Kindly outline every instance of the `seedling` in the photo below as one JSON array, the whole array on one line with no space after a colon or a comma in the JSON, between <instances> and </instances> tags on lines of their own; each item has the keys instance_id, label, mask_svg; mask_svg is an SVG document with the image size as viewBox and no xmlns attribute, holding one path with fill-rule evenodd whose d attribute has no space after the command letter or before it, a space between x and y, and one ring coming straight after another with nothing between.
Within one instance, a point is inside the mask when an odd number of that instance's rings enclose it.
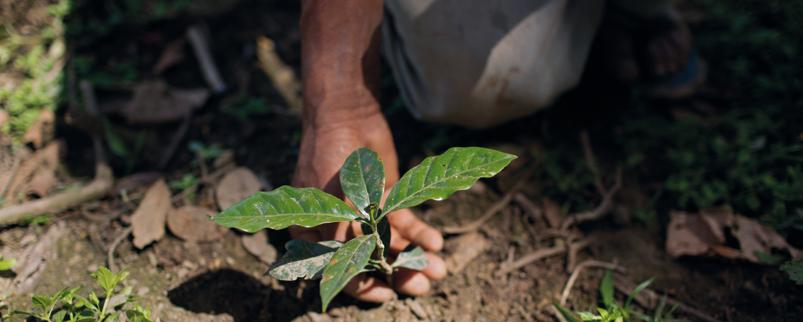
<instances>
[{"instance_id":1,"label":"seedling","mask_svg":"<svg viewBox=\"0 0 803 322\"><path fill-rule=\"evenodd\" d=\"M671 317L676 307L674 306L666 311L666 297L662 298L652 315L647 315L640 312L634 311L632 304L637 295L651 284L654 279L649 279L636 286L629 294L624 304L617 303L614 296L615 290L611 271L606 271L605 275L600 283L599 289L602 307L596 307L596 314L588 311L573 312L556 303L555 306L567 322L620 322L633 321L656 322L664 322L675 321Z\"/></svg>"},{"instance_id":2,"label":"seedling","mask_svg":"<svg viewBox=\"0 0 803 322\"><path fill-rule=\"evenodd\" d=\"M331 240L316 243L300 240L292 240L285 245L286 253L269 269L269 274L278 280L289 281L300 279L320 279L320 294L323 310L351 279L361 273L374 271L382 273L390 282L394 272L402 268L420 270L428 265L424 251L417 247L401 253L394 260L390 259L389 245L391 234L387 214L401 209L414 207L427 200L443 200L456 191L468 189L480 178L492 177L508 165L517 156L489 149L474 147L461 148L455 147L438 156L428 157L401 177L391 189L384 204L380 207L385 185L384 166L376 153L366 148L360 148L352 153L341 168L339 177L342 189L353 207L336 197L315 188L298 188L283 186L269 192L258 192L222 212L212 219L218 224L252 233L266 228L278 230L294 225L309 228L328 223L357 221L361 223L363 235L343 243Z\"/></svg>"},{"instance_id":3,"label":"seedling","mask_svg":"<svg viewBox=\"0 0 803 322\"><path fill-rule=\"evenodd\" d=\"M32 295L32 302L33 306L31 311L13 311L10 315L32 317L38 321L55 322L110 322L127 320L133 322L150 322L150 311L135 303L136 297L131 294L132 290L130 286L118 291L118 286L128 275L127 271L115 273L103 267L92 273L92 277L102 290L99 295L92 290L86 298L77 294L82 287L68 287L61 290L52 295ZM5 320L0 316L0 321Z\"/></svg>"}]
</instances>

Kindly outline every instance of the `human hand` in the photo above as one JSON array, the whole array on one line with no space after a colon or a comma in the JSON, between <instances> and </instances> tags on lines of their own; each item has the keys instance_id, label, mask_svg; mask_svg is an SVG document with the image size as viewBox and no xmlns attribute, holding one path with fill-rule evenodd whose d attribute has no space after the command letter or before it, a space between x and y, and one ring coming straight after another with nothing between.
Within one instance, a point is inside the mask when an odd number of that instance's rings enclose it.
<instances>
[{"instance_id":1,"label":"human hand","mask_svg":"<svg viewBox=\"0 0 803 322\"><path fill-rule=\"evenodd\" d=\"M349 154L360 147L367 147L377 152L383 161L386 173L386 194L399 177L397 156L391 133L384 116L377 109L375 113L359 118L304 127L299 156L292 185L302 187L316 187L343 198L339 182L338 171ZM431 280L441 279L446 276L446 267L444 261L432 253L439 251L443 245L443 239L440 232L420 220L408 208L387 215L391 228L391 254L395 255L411 244L420 246L427 251L429 265L421 271L416 271L403 269L394 274L393 285L397 291L410 295L424 295L431 289ZM289 231L294 238L310 241L333 240L345 241L363 233L358 222L335 223L308 229L292 226ZM356 276L344 289L345 292L361 300L373 302L383 302L396 297L395 292L388 284L365 274Z\"/></svg>"}]
</instances>

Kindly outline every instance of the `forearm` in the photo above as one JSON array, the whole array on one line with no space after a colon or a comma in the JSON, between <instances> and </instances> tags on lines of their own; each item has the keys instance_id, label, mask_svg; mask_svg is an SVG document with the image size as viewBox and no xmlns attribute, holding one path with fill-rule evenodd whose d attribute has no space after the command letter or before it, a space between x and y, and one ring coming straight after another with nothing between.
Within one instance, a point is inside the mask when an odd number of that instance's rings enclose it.
<instances>
[{"instance_id":1,"label":"forearm","mask_svg":"<svg viewBox=\"0 0 803 322\"><path fill-rule=\"evenodd\" d=\"M381 0L307 0L302 2L301 30L302 38L301 52L302 56L303 97L304 102L303 121L305 128L338 124L379 114L379 107L375 92L379 70L379 31L383 12Z\"/></svg>"}]
</instances>

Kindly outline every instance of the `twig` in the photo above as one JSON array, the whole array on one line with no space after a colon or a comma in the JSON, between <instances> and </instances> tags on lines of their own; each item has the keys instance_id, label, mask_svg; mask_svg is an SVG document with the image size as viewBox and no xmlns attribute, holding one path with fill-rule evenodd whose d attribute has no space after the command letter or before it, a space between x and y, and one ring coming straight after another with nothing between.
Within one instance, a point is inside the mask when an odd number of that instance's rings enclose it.
<instances>
[{"instance_id":1,"label":"twig","mask_svg":"<svg viewBox=\"0 0 803 322\"><path fill-rule=\"evenodd\" d=\"M560 254L566 252L568 248L567 245L560 245L549 248L541 249L524 256L510 265L505 265L505 267L500 267L498 275L500 276L507 274L520 268L529 265L529 264L544 258ZM587 238L576 242L578 249L584 248L591 244L592 240L593 239Z\"/></svg>"},{"instance_id":2,"label":"twig","mask_svg":"<svg viewBox=\"0 0 803 322\"><path fill-rule=\"evenodd\" d=\"M678 310L695 317L700 320L708 322L721 322L721 321L703 312L671 298L665 296L666 303L677 307ZM656 306L656 302L659 301L660 297L655 291L646 288L634 297L634 300L646 308L652 309ZM615 286L618 291L624 294L630 294L635 286L631 283L620 279L615 279ZM646 295L647 299L644 298Z\"/></svg>"},{"instance_id":3,"label":"twig","mask_svg":"<svg viewBox=\"0 0 803 322\"><path fill-rule=\"evenodd\" d=\"M622 183L622 172L620 168L617 172L615 184L604 193L602 202L593 210L573 214L566 218L561 226L565 230L575 224L598 219L608 212L613 206L613 199L615 195L621 187Z\"/></svg>"},{"instance_id":4,"label":"twig","mask_svg":"<svg viewBox=\"0 0 803 322\"><path fill-rule=\"evenodd\" d=\"M561 322L569 322L563 316L557 308L553 305L550 306L551 310L551 313Z\"/></svg>"},{"instance_id":5,"label":"twig","mask_svg":"<svg viewBox=\"0 0 803 322\"><path fill-rule=\"evenodd\" d=\"M117 266L114 260L114 254L116 250L120 243L132 233L134 227L128 227L118 236L115 239L111 244L107 252L107 263L112 271L118 271Z\"/></svg>"},{"instance_id":6,"label":"twig","mask_svg":"<svg viewBox=\"0 0 803 322\"><path fill-rule=\"evenodd\" d=\"M570 294L572 288L583 269L587 267L602 268L623 272L624 268L613 263L610 263L593 260L586 260L579 264L570 276L562 292L560 302L561 306L565 306L568 298Z\"/></svg>"},{"instance_id":7,"label":"twig","mask_svg":"<svg viewBox=\"0 0 803 322\"><path fill-rule=\"evenodd\" d=\"M442 231L447 234L460 234L473 232L482 227L484 223L493 217L497 213L507 206L518 192L526 183L532 171L528 171L503 197L486 210L482 216L475 220L467 224L459 226L453 226L443 227Z\"/></svg>"},{"instance_id":8,"label":"twig","mask_svg":"<svg viewBox=\"0 0 803 322\"><path fill-rule=\"evenodd\" d=\"M204 78L214 93L218 94L226 90L226 86L222 79L212 56L208 41L201 29L200 25L192 25L187 31L187 35L196 57L200 65Z\"/></svg>"},{"instance_id":9,"label":"twig","mask_svg":"<svg viewBox=\"0 0 803 322\"><path fill-rule=\"evenodd\" d=\"M8 178L8 179L5 183L3 188L0 192L0 196L4 197L4 198L8 199L7 195L12 182L14 181L20 167L20 157L14 157L14 162L11 170L11 174Z\"/></svg>"},{"instance_id":10,"label":"twig","mask_svg":"<svg viewBox=\"0 0 803 322\"><path fill-rule=\"evenodd\" d=\"M583 150L584 158L587 166L591 172L594 179L594 183L599 193L603 195L606 194L606 190L603 184L598 166L591 145L588 135L587 131L583 130L580 134L580 139Z\"/></svg>"},{"instance_id":11,"label":"twig","mask_svg":"<svg viewBox=\"0 0 803 322\"><path fill-rule=\"evenodd\" d=\"M158 169L164 169L168 164L177 150L179 145L186 135L189 129L192 117L192 113L188 113L184 118L181 123L179 127L174 134L171 139L158 164Z\"/></svg>"},{"instance_id":12,"label":"twig","mask_svg":"<svg viewBox=\"0 0 803 322\"><path fill-rule=\"evenodd\" d=\"M293 70L281 60L276 52L274 42L270 39L264 36L257 39L257 57L259 62L259 66L262 70L271 80L274 86L287 103L294 114L299 114L302 108L302 100L300 94L301 86Z\"/></svg>"},{"instance_id":13,"label":"twig","mask_svg":"<svg viewBox=\"0 0 803 322\"><path fill-rule=\"evenodd\" d=\"M96 199L106 194L113 186L114 179L111 169L106 162L102 144L100 138L93 134L93 144L96 162L95 178L87 185L78 189L65 191L55 195L27 203L0 209L0 226L8 225L43 214L53 213L57 213L69 208L87 201ZM90 83L83 81L81 85L87 111L96 115L97 111L93 90Z\"/></svg>"},{"instance_id":14,"label":"twig","mask_svg":"<svg viewBox=\"0 0 803 322\"><path fill-rule=\"evenodd\" d=\"M539 220L543 215L543 211L537 206L525 195L521 193L516 193L514 197L514 201L520 205L524 209L528 212L533 219L535 221Z\"/></svg>"}]
</instances>

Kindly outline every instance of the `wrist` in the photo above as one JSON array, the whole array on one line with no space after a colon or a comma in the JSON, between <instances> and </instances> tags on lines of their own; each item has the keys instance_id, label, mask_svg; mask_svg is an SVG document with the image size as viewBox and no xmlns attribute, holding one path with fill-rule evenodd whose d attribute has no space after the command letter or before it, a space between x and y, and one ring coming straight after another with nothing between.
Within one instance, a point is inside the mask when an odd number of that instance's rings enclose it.
<instances>
[{"instance_id":1,"label":"wrist","mask_svg":"<svg viewBox=\"0 0 803 322\"><path fill-rule=\"evenodd\" d=\"M316 101L311 99L309 103L305 103L302 119L302 124L305 130L321 130L334 129L344 127L348 127L359 124L363 125L367 122L380 118L385 120L378 103L372 97L369 99L356 99L352 96L343 96L339 95L330 98Z\"/></svg>"}]
</instances>

